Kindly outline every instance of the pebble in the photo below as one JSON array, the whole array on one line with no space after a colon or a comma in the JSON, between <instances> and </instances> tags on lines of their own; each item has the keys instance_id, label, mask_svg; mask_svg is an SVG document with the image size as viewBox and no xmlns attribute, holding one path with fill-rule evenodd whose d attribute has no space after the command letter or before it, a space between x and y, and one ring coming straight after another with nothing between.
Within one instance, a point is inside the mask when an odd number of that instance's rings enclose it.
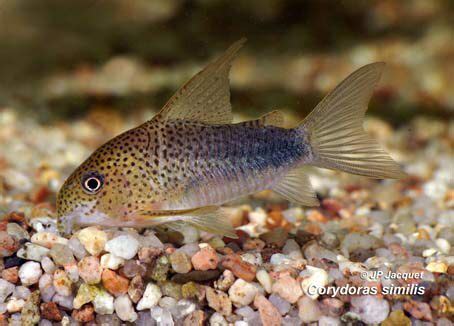
<instances>
[{"instance_id":1,"label":"pebble","mask_svg":"<svg viewBox=\"0 0 454 326\"><path fill-rule=\"evenodd\" d=\"M125 262L124 266L119 271L121 275L126 277L127 278L131 279L137 275L144 276L145 276L146 272L146 267L138 261L134 260L130 260Z\"/></svg>"},{"instance_id":2,"label":"pebble","mask_svg":"<svg viewBox=\"0 0 454 326\"><path fill-rule=\"evenodd\" d=\"M219 259L215 250L210 246L206 246L192 256L191 261L194 268L196 270L204 271L212 269L216 269L219 261Z\"/></svg>"},{"instance_id":3,"label":"pebble","mask_svg":"<svg viewBox=\"0 0 454 326\"><path fill-rule=\"evenodd\" d=\"M232 302L227 294L218 290L216 290L210 287L206 287L206 298L209 306L215 310L225 316L228 316L232 314Z\"/></svg>"},{"instance_id":4,"label":"pebble","mask_svg":"<svg viewBox=\"0 0 454 326\"><path fill-rule=\"evenodd\" d=\"M12 255L18 250L20 245L19 240L15 238L9 234L5 231L0 231L0 257L7 257Z\"/></svg>"},{"instance_id":5,"label":"pebble","mask_svg":"<svg viewBox=\"0 0 454 326\"><path fill-rule=\"evenodd\" d=\"M448 270L448 265L446 264L447 263L434 261L435 262L429 262L431 263L427 264L426 269L427 270L431 272L437 273L441 273L443 274L447 272Z\"/></svg>"},{"instance_id":6,"label":"pebble","mask_svg":"<svg viewBox=\"0 0 454 326\"><path fill-rule=\"evenodd\" d=\"M42 303L40 306L41 318L43 318L51 321L55 321L57 322L61 321L63 316L58 308L57 304L54 302L48 302L46 303Z\"/></svg>"},{"instance_id":7,"label":"pebble","mask_svg":"<svg viewBox=\"0 0 454 326\"><path fill-rule=\"evenodd\" d=\"M389 316L383 321L381 325L384 326L392 326L396 325L403 326L411 326L411 320L406 316L402 310L396 310L391 312Z\"/></svg>"},{"instance_id":8,"label":"pebble","mask_svg":"<svg viewBox=\"0 0 454 326\"><path fill-rule=\"evenodd\" d=\"M184 244L193 243L198 241L200 237L200 232L195 228L191 226L185 226L179 230L183 236L183 242Z\"/></svg>"},{"instance_id":9,"label":"pebble","mask_svg":"<svg viewBox=\"0 0 454 326\"><path fill-rule=\"evenodd\" d=\"M129 284L129 280L123 276L119 275L113 271L108 269L105 269L102 273L102 283L105 289L116 297L126 294L128 290Z\"/></svg>"},{"instance_id":10,"label":"pebble","mask_svg":"<svg viewBox=\"0 0 454 326\"><path fill-rule=\"evenodd\" d=\"M183 326L203 326L206 318L205 312L201 310L195 310L185 318L183 322Z\"/></svg>"},{"instance_id":11,"label":"pebble","mask_svg":"<svg viewBox=\"0 0 454 326\"><path fill-rule=\"evenodd\" d=\"M53 233L47 232L39 232L34 234L31 238L31 242L44 247L50 249L56 244L68 245L68 239L59 236Z\"/></svg>"},{"instance_id":12,"label":"pebble","mask_svg":"<svg viewBox=\"0 0 454 326\"><path fill-rule=\"evenodd\" d=\"M105 246L105 250L119 257L127 260L133 258L137 253L139 249L139 243L137 239L130 235L121 235L106 242Z\"/></svg>"},{"instance_id":13,"label":"pebble","mask_svg":"<svg viewBox=\"0 0 454 326\"><path fill-rule=\"evenodd\" d=\"M48 302L52 300L53 297L56 292L56 290L53 284L53 279L52 275L48 274L44 274L39 280L39 291L40 289L41 298L44 302Z\"/></svg>"},{"instance_id":14,"label":"pebble","mask_svg":"<svg viewBox=\"0 0 454 326\"><path fill-rule=\"evenodd\" d=\"M25 304L25 300L12 297L7 302L6 306L7 310L9 313L13 313L20 312L24 306Z\"/></svg>"},{"instance_id":15,"label":"pebble","mask_svg":"<svg viewBox=\"0 0 454 326\"><path fill-rule=\"evenodd\" d=\"M94 320L94 309L92 305L90 304L85 304L80 308L72 311L71 317L77 322L82 323L86 323L90 322Z\"/></svg>"},{"instance_id":16,"label":"pebble","mask_svg":"<svg viewBox=\"0 0 454 326\"><path fill-rule=\"evenodd\" d=\"M167 275L169 271L170 267L170 263L168 258L164 255L157 259L155 264L152 270L151 269L151 273L150 277L155 281L163 281L167 280Z\"/></svg>"},{"instance_id":17,"label":"pebble","mask_svg":"<svg viewBox=\"0 0 454 326\"><path fill-rule=\"evenodd\" d=\"M79 278L79 271L78 267L76 263L72 263L74 264L65 265L64 268L65 272L66 272L68 277L70 281L74 283L78 282Z\"/></svg>"},{"instance_id":18,"label":"pebble","mask_svg":"<svg viewBox=\"0 0 454 326\"><path fill-rule=\"evenodd\" d=\"M303 295L303 292L300 285L298 281L288 275L284 275L275 282L272 287L272 292L277 294L285 300L293 304L297 302L299 298Z\"/></svg>"},{"instance_id":19,"label":"pebble","mask_svg":"<svg viewBox=\"0 0 454 326\"><path fill-rule=\"evenodd\" d=\"M274 294L271 294L268 299L272 303L274 307L276 307L282 316L286 315L290 310L291 308L291 304L287 301L283 299L278 295Z\"/></svg>"},{"instance_id":20,"label":"pebble","mask_svg":"<svg viewBox=\"0 0 454 326\"><path fill-rule=\"evenodd\" d=\"M318 305L316 301L306 296L304 296L299 299L297 303L298 305L298 315L302 322L304 323L308 323L317 322L322 316L322 314Z\"/></svg>"},{"instance_id":21,"label":"pebble","mask_svg":"<svg viewBox=\"0 0 454 326\"><path fill-rule=\"evenodd\" d=\"M84 305L88 303L93 301L99 292L99 288L93 285L89 285L84 283L82 283L79 288L77 292L76 296L73 301L73 306L75 309L79 309Z\"/></svg>"},{"instance_id":22,"label":"pebble","mask_svg":"<svg viewBox=\"0 0 454 326\"><path fill-rule=\"evenodd\" d=\"M39 263L33 261L29 261L22 265L19 270L18 274L22 284L26 286L27 286L38 283L40 276L41 278L42 272L41 267Z\"/></svg>"},{"instance_id":23,"label":"pebble","mask_svg":"<svg viewBox=\"0 0 454 326\"><path fill-rule=\"evenodd\" d=\"M297 260L303 259L303 255L302 254L301 249L296 241L292 239L288 239L285 243L284 247L282 249L282 253L292 259Z\"/></svg>"},{"instance_id":24,"label":"pebble","mask_svg":"<svg viewBox=\"0 0 454 326\"><path fill-rule=\"evenodd\" d=\"M31 293L30 289L24 286L16 286L13 293L13 296L17 298L24 299L28 299Z\"/></svg>"},{"instance_id":25,"label":"pebble","mask_svg":"<svg viewBox=\"0 0 454 326\"><path fill-rule=\"evenodd\" d=\"M386 319L390 311L389 303L385 300L371 295L366 295L364 296L356 296L352 297L351 302L352 307L351 311L358 314L360 318L364 323L371 324L376 324L380 323Z\"/></svg>"},{"instance_id":26,"label":"pebble","mask_svg":"<svg viewBox=\"0 0 454 326\"><path fill-rule=\"evenodd\" d=\"M102 268L108 268L106 269L116 270L125 263L125 260L122 258L109 253L108 253L101 256L100 263Z\"/></svg>"},{"instance_id":27,"label":"pebble","mask_svg":"<svg viewBox=\"0 0 454 326\"><path fill-rule=\"evenodd\" d=\"M19 280L19 274L18 276L19 267L17 266L9 268L3 270L1 273L1 278L9 282L16 284Z\"/></svg>"},{"instance_id":28,"label":"pebble","mask_svg":"<svg viewBox=\"0 0 454 326\"><path fill-rule=\"evenodd\" d=\"M20 321L21 325L28 326L34 325L38 323L40 320L39 304L40 302L40 295L39 291L33 291L26 301L24 307L23 307L21 312Z\"/></svg>"},{"instance_id":29,"label":"pebble","mask_svg":"<svg viewBox=\"0 0 454 326\"><path fill-rule=\"evenodd\" d=\"M45 256L41 261L41 266L45 273L52 274L55 272L56 268L56 267L53 261L49 257Z\"/></svg>"},{"instance_id":30,"label":"pebble","mask_svg":"<svg viewBox=\"0 0 454 326\"><path fill-rule=\"evenodd\" d=\"M6 230L8 234L20 242L22 242L22 240L30 240L30 237L27 231L18 224L16 223L9 223L7 224L7 228ZM1 244L0 246L1 248Z\"/></svg>"},{"instance_id":31,"label":"pebble","mask_svg":"<svg viewBox=\"0 0 454 326\"><path fill-rule=\"evenodd\" d=\"M74 264L76 261L70 248L66 245L60 244L61 243L57 243L52 246L52 247L49 253L49 254L52 258L54 262L57 266L66 266L64 265Z\"/></svg>"},{"instance_id":32,"label":"pebble","mask_svg":"<svg viewBox=\"0 0 454 326\"><path fill-rule=\"evenodd\" d=\"M231 270L236 277L244 279L246 281L250 282L255 279L257 267L243 260L240 255L234 254L230 254L225 256L222 262L222 266L227 269Z\"/></svg>"},{"instance_id":33,"label":"pebble","mask_svg":"<svg viewBox=\"0 0 454 326\"><path fill-rule=\"evenodd\" d=\"M318 326L341 326L342 324L339 318L332 317L328 316L322 316L318 321Z\"/></svg>"},{"instance_id":34,"label":"pebble","mask_svg":"<svg viewBox=\"0 0 454 326\"><path fill-rule=\"evenodd\" d=\"M260 237L261 240L265 241L266 244L277 247L278 248L282 248L288 238L288 233L284 228L278 227L268 232L261 234Z\"/></svg>"},{"instance_id":35,"label":"pebble","mask_svg":"<svg viewBox=\"0 0 454 326\"><path fill-rule=\"evenodd\" d=\"M142 277L140 275L136 275L130 282L128 289L128 294L131 299L134 302L132 303L136 303L140 300L143 295L145 288Z\"/></svg>"},{"instance_id":36,"label":"pebble","mask_svg":"<svg viewBox=\"0 0 454 326\"><path fill-rule=\"evenodd\" d=\"M94 307L94 311L99 314L107 315L109 314L113 314L114 310L114 297L106 291L102 290L99 290L94 298L92 302Z\"/></svg>"},{"instance_id":37,"label":"pebble","mask_svg":"<svg viewBox=\"0 0 454 326\"><path fill-rule=\"evenodd\" d=\"M138 254L139 261L143 263L151 263L155 261L155 259L161 255L163 250L159 248L158 248L143 247L139 249Z\"/></svg>"},{"instance_id":38,"label":"pebble","mask_svg":"<svg viewBox=\"0 0 454 326\"><path fill-rule=\"evenodd\" d=\"M421 302L413 300L406 301L403 305L404 310L411 314L414 318L422 320L431 321L432 321L433 318L431 310L430 305L424 302Z\"/></svg>"},{"instance_id":39,"label":"pebble","mask_svg":"<svg viewBox=\"0 0 454 326\"><path fill-rule=\"evenodd\" d=\"M216 312L210 317L209 321L209 325L212 326L228 326L228 324L226 320L222 315L221 313Z\"/></svg>"},{"instance_id":40,"label":"pebble","mask_svg":"<svg viewBox=\"0 0 454 326\"><path fill-rule=\"evenodd\" d=\"M88 284L96 284L100 282L103 270L101 266L98 258L94 256L88 256L81 260L78 264L78 268L80 277Z\"/></svg>"},{"instance_id":41,"label":"pebble","mask_svg":"<svg viewBox=\"0 0 454 326\"><path fill-rule=\"evenodd\" d=\"M169 258L172 268L176 273L187 273L192 269L191 260L189 256L185 253L181 251L176 251L170 255Z\"/></svg>"},{"instance_id":42,"label":"pebble","mask_svg":"<svg viewBox=\"0 0 454 326\"><path fill-rule=\"evenodd\" d=\"M235 279L234 275L229 269L225 270L219 278L219 279L214 282L214 287L219 290L223 291L227 291L231 286L234 283Z\"/></svg>"},{"instance_id":43,"label":"pebble","mask_svg":"<svg viewBox=\"0 0 454 326\"><path fill-rule=\"evenodd\" d=\"M257 270L256 277L259 282L263 287L267 293L271 293L272 289L272 286L273 282L271 277L268 272L264 269Z\"/></svg>"},{"instance_id":44,"label":"pebble","mask_svg":"<svg viewBox=\"0 0 454 326\"><path fill-rule=\"evenodd\" d=\"M134 322L137 318L138 316L136 312L135 312L131 301L127 295L121 295L114 300L114 308L117 315L122 321L130 322Z\"/></svg>"},{"instance_id":45,"label":"pebble","mask_svg":"<svg viewBox=\"0 0 454 326\"><path fill-rule=\"evenodd\" d=\"M54 272L53 277L53 285L57 293L63 296L67 296L71 295L72 291L72 283L70 279L69 280L68 275L64 270L58 269Z\"/></svg>"},{"instance_id":46,"label":"pebble","mask_svg":"<svg viewBox=\"0 0 454 326\"><path fill-rule=\"evenodd\" d=\"M228 291L230 300L238 307L249 305L253 301L255 296L258 292L258 288L242 279L237 279Z\"/></svg>"},{"instance_id":47,"label":"pebble","mask_svg":"<svg viewBox=\"0 0 454 326\"><path fill-rule=\"evenodd\" d=\"M57 293L53 296L52 301L56 303L58 305L64 308L71 310L73 309L73 305L74 297L73 295L67 296L63 296Z\"/></svg>"},{"instance_id":48,"label":"pebble","mask_svg":"<svg viewBox=\"0 0 454 326\"><path fill-rule=\"evenodd\" d=\"M301 287L304 293L312 299L315 300L319 297L318 291L308 291L311 289L320 289L328 284L328 274L325 270L312 266L307 265L305 270L299 275L305 278L301 282ZM303 275L304 272L308 272L310 276L304 277Z\"/></svg>"},{"instance_id":49,"label":"pebble","mask_svg":"<svg viewBox=\"0 0 454 326\"><path fill-rule=\"evenodd\" d=\"M83 229L78 232L77 237L80 242L86 250L89 253L94 256L97 256L102 253L108 241L108 238L106 233L96 227L88 227ZM105 249L108 251L110 250Z\"/></svg>"},{"instance_id":50,"label":"pebble","mask_svg":"<svg viewBox=\"0 0 454 326\"><path fill-rule=\"evenodd\" d=\"M73 235L69 240L68 242L68 246L73 253L74 256L79 260L83 259L88 253L85 248L77 237L78 236Z\"/></svg>"},{"instance_id":51,"label":"pebble","mask_svg":"<svg viewBox=\"0 0 454 326\"><path fill-rule=\"evenodd\" d=\"M164 281L159 284L163 295L165 296L169 296L176 299L176 300L180 300L182 297L182 285L178 283L170 281Z\"/></svg>"},{"instance_id":52,"label":"pebble","mask_svg":"<svg viewBox=\"0 0 454 326\"><path fill-rule=\"evenodd\" d=\"M260 318L263 324L268 326L280 326L282 323L282 318L280 313L273 304L269 301L262 295L257 295L254 300L254 304L258 309L260 314Z\"/></svg>"},{"instance_id":53,"label":"pebble","mask_svg":"<svg viewBox=\"0 0 454 326\"><path fill-rule=\"evenodd\" d=\"M17 255L17 256L26 260L31 260L39 262L42 261L43 257L47 256L48 255L50 250L49 249L39 245L30 242L25 244L25 246L18 250Z\"/></svg>"},{"instance_id":54,"label":"pebble","mask_svg":"<svg viewBox=\"0 0 454 326\"><path fill-rule=\"evenodd\" d=\"M200 248L198 244L196 243L190 243L186 244L177 249L176 252L180 252L184 253L191 258L198 252L199 252Z\"/></svg>"},{"instance_id":55,"label":"pebble","mask_svg":"<svg viewBox=\"0 0 454 326\"><path fill-rule=\"evenodd\" d=\"M173 326L174 322L171 313L166 309L164 309L158 306L153 306L150 312L152 317L157 323L159 325ZM195 323L194 323L193 325L199 325Z\"/></svg>"},{"instance_id":56,"label":"pebble","mask_svg":"<svg viewBox=\"0 0 454 326\"><path fill-rule=\"evenodd\" d=\"M142 310L149 309L157 304L162 295L161 289L156 284L152 283L148 283L142 298L140 300L137 305L137 310Z\"/></svg>"}]
</instances>

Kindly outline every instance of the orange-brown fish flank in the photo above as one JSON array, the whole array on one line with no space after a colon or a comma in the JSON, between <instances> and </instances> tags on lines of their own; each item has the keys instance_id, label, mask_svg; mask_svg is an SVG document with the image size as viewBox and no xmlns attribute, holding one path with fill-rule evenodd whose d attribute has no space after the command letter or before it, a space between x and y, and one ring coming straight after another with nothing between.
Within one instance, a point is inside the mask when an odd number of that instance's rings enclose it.
<instances>
[{"instance_id":1,"label":"orange-brown fish flank","mask_svg":"<svg viewBox=\"0 0 454 326\"><path fill-rule=\"evenodd\" d=\"M397 178L403 175L398 165L363 131L362 122L368 103L383 68L381 63L370 64L359 69L348 77L326 97L300 125L294 128L284 128L282 114L276 110L256 120L232 124L228 76L231 63L244 40L240 40L183 86L153 119L112 139L97 150L73 172L59 191L57 205L60 227L69 233L73 225L86 225L93 224L109 226L146 227L162 224L175 228L188 224L209 232L235 237L235 233L225 217L221 205L238 197L270 188L288 200L298 204L311 206L319 205L303 165L313 165L376 178Z\"/></svg>"}]
</instances>

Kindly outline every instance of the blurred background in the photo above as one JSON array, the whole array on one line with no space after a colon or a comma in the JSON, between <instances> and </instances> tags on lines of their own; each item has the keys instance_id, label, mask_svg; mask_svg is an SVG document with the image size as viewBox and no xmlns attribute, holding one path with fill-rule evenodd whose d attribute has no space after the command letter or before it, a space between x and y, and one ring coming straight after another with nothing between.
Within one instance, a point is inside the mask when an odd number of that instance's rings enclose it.
<instances>
[{"instance_id":1,"label":"blurred background","mask_svg":"<svg viewBox=\"0 0 454 326\"><path fill-rule=\"evenodd\" d=\"M249 119L274 109L281 109L286 113L289 124L299 121L313 108L324 95L355 69L375 61L384 61L388 64L370 106L365 127L401 162L414 162L405 166L406 171L425 177L432 175L436 166L426 158L443 156L448 164L452 157L454 96L452 81L454 74L454 2L449 0L376 0L367 1L345 0L339 1L317 0L257 0L232 2L227 0L144 0L14 1L0 0L0 168L3 187L9 191L23 187L20 192L30 196L30 190L45 184L52 196L67 175L98 146L113 136L150 118L184 82L232 43L242 37L247 37L248 41L235 62L231 75L232 100L236 121ZM444 177L453 182L447 164Z\"/></svg>"}]
</instances>

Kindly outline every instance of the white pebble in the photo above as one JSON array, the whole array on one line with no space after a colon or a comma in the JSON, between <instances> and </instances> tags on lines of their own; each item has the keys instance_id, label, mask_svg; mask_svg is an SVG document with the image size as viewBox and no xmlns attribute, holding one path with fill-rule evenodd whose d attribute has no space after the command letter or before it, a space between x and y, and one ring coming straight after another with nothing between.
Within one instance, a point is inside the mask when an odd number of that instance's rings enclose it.
<instances>
[{"instance_id":1,"label":"white pebble","mask_svg":"<svg viewBox=\"0 0 454 326\"><path fill-rule=\"evenodd\" d=\"M241 279L237 279L234 284L230 287L229 292L229 296L231 300L235 305L239 307L249 305L253 301L255 296L258 292L257 287Z\"/></svg>"},{"instance_id":2,"label":"white pebble","mask_svg":"<svg viewBox=\"0 0 454 326\"><path fill-rule=\"evenodd\" d=\"M65 296L61 295L57 293L53 296L52 301L56 303L58 305L64 308L66 308L71 310L75 307L73 305L74 297L73 295Z\"/></svg>"},{"instance_id":3,"label":"white pebble","mask_svg":"<svg viewBox=\"0 0 454 326\"><path fill-rule=\"evenodd\" d=\"M257 271L256 276L256 277L259 282L263 287L267 293L271 293L272 289L272 279L268 272L266 270L262 269L261 269Z\"/></svg>"},{"instance_id":4,"label":"white pebble","mask_svg":"<svg viewBox=\"0 0 454 326\"><path fill-rule=\"evenodd\" d=\"M40 262L48 254L50 250L49 249L39 245L33 243L27 242L24 247L19 249L17 253L17 256L24 259L29 260L37 261Z\"/></svg>"},{"instance_id":5,"label":"white pebble","mask_svg":"<svg viewBox=\"0 0 454 326\"><path fill-rule=\"evenodd\" d=\"M439 238L435 240L435 242L437 246L440 250L441 252L445 254L449 254L451 249L451 245L448 240L441 238Z\"/></svg>"},{"instance_id":6,"label":"white pebble","mask_svg":"<svg viewBox=\"0 0 454 326\"><path fill-rule=\"evenodd\" d=\"M45 273L52 274L53 274L56 268L56 267L53 261L49 257L45 256L41 261L41 265Z\"/></svg>"},{"instance_id":7,"label":"white pebble","mask_svg":"<svg viewBox=\"0 0 454 326\"><path fill-rule=\"evenodd\" d=\"M125 261L124 259L113 254L108 253L101 256L100 262L101 266L101 267L113 270L117 270L119 267L123 265Z\"/></svg>"},{"instance_id":8,"label":"white pebble","mask_svg":"<svg viewBox=\"0 0 454 326\"><path fill-rule=\"evenodd\" d=\"M224 317L221 314L217 312L216 312L210 317L209 321L209 325L212 326L228 326L228 324Z\"/></svg>"},{"instance_id":9,"label":"white pebble","mask_svg":"<svg viewBox=\"0 0 454 326\"><path fill-rule=\"evenodd\" d=\"M130 299L127 295L121 295L115 299L114 304L115 311L117 315L122 321L133 322L138 318L137 314L134 310L132 303Z\"/></svg>"},{"instance_id":10,"label":"white pebble","mask_svg":"<svg viewBox=\"0 0 454 326\"><path fill-rule=\"evenodd\" d=\"M15 287L15 285L5 280L0 278L0 303L3 303L8 296L14 291Z\"/></svg>"},{"instance_id":11,"label":"white pebble","mask_svg":"<svg viewBox=\"0 0 454 326\"><path fill-rule=\"evenodd\" d=\"M131 259L137 254L139 247L139 242L135 238L130 235L121 235L108 241L105 246L105 250L115 255L124 259Z\"/></svg>"},{"instance_id":12,"label":"white pebble","mask_svg":"<svg viewBox=\"0 0 454 326\"><path fill-rule=\"evenodd\" d=\"M352 297L351 301L352 307L351 311L357 313L360 317L363 322L367 324L378 324L387 318L390 310L389 304L386 300L378 298L374 296L356 296Z\"/></svg>"},{"instance_id":13,"label":"white pebble","mask_svg":"<svg viewBox=\"0 0 454 326\"><path fill-rule=\"evenodd\" d=\"M42 274L42 271L39 263L33 261L29 261L22 265L19 270L19 277L23 285L27 286L30 285L34 284L38 282Z\"/></svg>"},{"instance_id":14,"label":"white pebble","mask_svg":"<svg viewBox=\"0 0 454 326\"><path fill-rule=\"evenodd\" d=\"M160 289L157 285L152 283L148 283L145 290L143 297L140 300L137 305L137 310L142 310L149 309L157 304L162 296L162 293Z\"/></svg>"},{"instance_id":15,"label":"white pebble","mask_svg":"<svg viewBox=\"0 0 454 326\"><path fill-rule=\"evenodd\" d=\"M47 232L38 232L33 235L31 239L31 242L44 247L48 248L52 248L54 244L58 243L60 244L67 245L68 241L68 239L59 236L53 233Z\"/></svg>"},{"instance_id":16,"label":"white pebble","mask_svg":"<svg viewBox=\"0 0 454 326\"><path fill-rule=\"evenodd\" d=\"M158 306L154 306L151 310L151 317L159 324L157 325L173 326L174 322L171 313L166 309L164 309Z\"/></svg>"},{"instance_id":17,"label":"white pebble","mask_svg":"<svg viewBox=\"0 0 454 326\"><path fill-rule=\"evenodd\" d=\"M99 291L93 301L94 309L96 313L101 314L112 314L114 311L114 299L112 295L111 295L106 291Z\"/></svg>"},{"instance_id":18,"label":"white pebble","mask_svg":"<svg viewBox=\"0 0 454 326\"><path fill-rule=\"evenodd\" d=\"M56 292L55 288L53 285L53 279L52 275L46 274L44 274L39 280L39 288L42 301L47 302L51 301L52 298Z\"/></svg>"},{"instance_id":19,"label":"white pebble","mask_svg":"<svg viewBox=\"0 0 454 326\"><path fill-rule=\"evenodd\" d=\"M30 289L24 286L16 286L15 290L14 288L13 296L19 299L22 299L26 300L29 296L31 293Z\"/></svg>"},{"instance_id":20,"label":"white pebble","mask_svg":"<svg viewBox=\"0 0 454 326\"><path fill-rule=\"evenodd\" d=\"M320 326L340 326L341 324L341 322L339 318L332 317L328 316L323 316L319 319L318 324Z\"/></svg>"},{"instance_id":21,"label":"white pebble","mask_svg":"<svg viewBox=\"0 0 454 326\"><path fill-rule=\"evenodd\" d=\"M25 304L25 301L22 299L18 299L13 297L9 300L8 301L6 307L7 307L7 311L10 313L15 313L21 311Z\"/></svg>"},{"instance_id":22,"label":"white pebble","mask_svg":"<svg viewBox=\"0 0 454 326\"><path fill-rule=\"evenodd\" d=\"M280 295L275 294L271 294L269 297L269 301L277 308L281 315L285 315L290 311L291 305L290 303L279 296Z\"/></svg>"},{"instance_id":23,"label":"white pebble","mask_svg":"<svg viewBox=\"0 0 454 326\"><path fill-rule=\"evenodd\" d=\"M314 300L318 298L319 294L318 295L318 290L313 291L313 289L320 289L328 284L328 273L324 270L313 266L307 265L306 270L301 273L300 276L304 276L302 274L307 271L311 275L303 279L301 283L301 286L305 294Z\"/></svg>"}]
</instances>

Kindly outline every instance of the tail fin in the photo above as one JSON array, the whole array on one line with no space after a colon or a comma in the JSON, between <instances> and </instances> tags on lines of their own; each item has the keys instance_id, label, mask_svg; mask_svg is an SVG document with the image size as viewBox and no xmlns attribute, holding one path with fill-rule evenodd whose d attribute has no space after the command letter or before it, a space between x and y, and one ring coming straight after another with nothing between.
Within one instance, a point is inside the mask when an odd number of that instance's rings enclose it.
<instances>
[{"instance_id":1,"label":"tail fin","mask_svg":"<svg viewBox=\"0 0 454 326\"><path fill-rule=\"evenodd\" d=\"M357 70L340 83L332 92L327 95L307 117L303 122L301 126L309 136L314 156L313 165L326 168L339 170L354 174L377 178L399 178L406 176L397 163L372 139L366 134L363 128L363 120L369 100L380 77L385 63L372 63Z\"/></svg>"}]
</instances>

